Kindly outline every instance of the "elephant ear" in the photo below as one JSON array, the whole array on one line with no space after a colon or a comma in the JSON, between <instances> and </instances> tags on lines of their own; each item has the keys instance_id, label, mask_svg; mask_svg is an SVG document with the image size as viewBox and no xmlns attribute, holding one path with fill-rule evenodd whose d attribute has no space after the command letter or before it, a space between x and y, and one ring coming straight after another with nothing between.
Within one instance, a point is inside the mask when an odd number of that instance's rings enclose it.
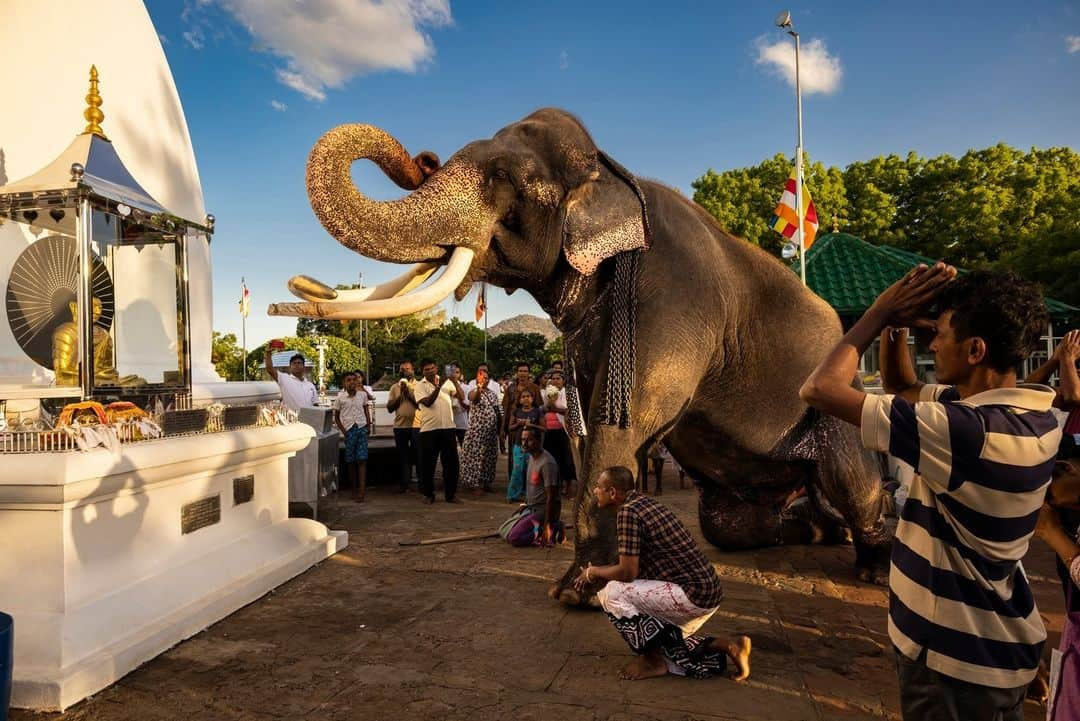
<instances>
[{"instance_id":1,"label":"elephant ear","mask_svg":"<svg viewBox=\"0 0 1080 721\"><path fill-rule=\"evenodd\" d=\"M568 262L579 272L586 275L593 274L604 260L622 252L649 248L650 236L644 196L634 176L602 152L598 152L596 168L585 182L569 192L564 202L565 210L563 225L563 249Z\"/></svg>"}]
</instances>

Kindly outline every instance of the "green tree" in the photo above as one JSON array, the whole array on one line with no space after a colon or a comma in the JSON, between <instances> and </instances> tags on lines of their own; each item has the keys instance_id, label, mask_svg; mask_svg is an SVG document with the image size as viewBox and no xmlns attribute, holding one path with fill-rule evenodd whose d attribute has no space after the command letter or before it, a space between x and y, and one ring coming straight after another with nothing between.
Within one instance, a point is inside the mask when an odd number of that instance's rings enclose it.
<instances>
[{"instance_id":1,"label":"green tree","mask_svg":"<svg viewBox=\"0 0 1080 721\"><path fill-rule=\"evenodd\" d=\"M343 339L358 347L363 347L366 333L367 348L371 359L370 371L372 383L385 373L393 371L402 360L415 360L416 351L428 332L442 325L445 319L445 310L429 310L395 318L367 321L331 321L320 319L298 319L296 336L314 341L320 335Z\"/></svg>"},{"instance_id":2,"label":"green tree","mask_svg":"<svg viewBox=\"0 0 1080 721\"><path fill-rule=\"evenodd\" d=\"M545 368L550 368L553 362L560 359L565 365L566 358L563 337L560 335L548 342L545 347L543 353L543 363Z\"/></svg>"},{"instance_id":3,"label":"green tree","mask_svg":"<svg viewBox=\"0 0 1080 721\"><path fill-rule=\"evenodd\" d=\"M1044 284L1048 294L1072 305L1080 304L1080 225L1080 154L1069 148L1032 149L1026 152L1001 144L979 150L971 150L958 158L948 155L925 159L912 152L905 156L889 155L851 163L845 169L825 168L819 163L808 163L807 182L821 221L820 233L830 230L834 220L845 230L872 243L891 245L968 268L1012 268ZM695 200L731 232L778 254L782 237L767 225L792 162L779 154L756 166L717 172L710 170L693 182Z\"/></svg>"},{"instance_id":4,"label":"green tree","mask_svg":"<svg viewBox=\"0 0 1080 721\"><path fill-rule=\"evenodd\" d=\"M529 363L533 373L537 373L544 367L544 351L547 344L546 338L541 333L506 333L490 339L488 345L489 359L498 373L513 372L515 363L522 362Z\"/></svg>"},{"instance_id":5,"label":"green tree","mask_svg":"<svg viewBox=\"0 0 1080 721\"><path fill-rule=\"evenodd\" d=\"M238 343L234 333L223 334L213 330L212 339L212 351L211 358L217 373L228 381L239 381L243 379L243 350Z\"/></svg>"},{"instance_id":6,"label":"green tree","mask_svg":"<svg viewBox=\"0 0 1080 721\"><path fill-rule=\"evenodd\" d=\"M842 172L848 208L842 227L844 231L878 244L884 244L905 247L907 236L903 227L897 225L898 206L910 200L907 191L911 177L917 173L923 162L916 154L910 153L904 158L893 155L852 163Z\"/></svg>"},{"instance_id":7,"label":"green tree","mask_svg":"<svg viewBox=\"0 0 1080 721\"><path fill-rule=\"evenodd\" d=\"M694 191L693 200L714 216L726 230L777 255L785 239L768 225L793 167L793 159L783 154L777 154L756 166L726 171L718 173L711 169L691 184ZM807 160L805 170L806 187L810 190L818 215L822 233L831 226L834 220L841 224L846 217L848 205L844 192L843 174L840 170Z\"/></svg>"}]
</instances>

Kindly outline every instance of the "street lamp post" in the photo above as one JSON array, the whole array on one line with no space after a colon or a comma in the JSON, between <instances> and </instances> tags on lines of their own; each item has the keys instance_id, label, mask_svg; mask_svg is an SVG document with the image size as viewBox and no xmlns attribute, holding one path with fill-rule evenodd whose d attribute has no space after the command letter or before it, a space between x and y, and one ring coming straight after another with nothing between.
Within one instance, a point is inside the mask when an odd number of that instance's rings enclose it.
<instances>
[{"instance_id":1,"label":"street lamp post","mask_svg":"<svg viewBox=\"0 0 1080 721\"><path fill-rule=\"evenodd\" d=\"M318 376L318 390L320 399L320 403L324 403L326 398L325 365L326 360L325 353L328 347L325 337L319 336L316 347L318 354L318 366L317 370Z\"/></svg>"},{"instance_id":2,"label":"street lamp post","mask_svg":"<svg viewBox=\"0 0 1080 721\"><path fill-rule=\"evenodd\" d=\"M795 42L795 78L797 109L797 142L795 155L796 175L796 209L797 225L796 229L800 262L800 274L802 282L806 286L806 272L804 234L804 222L802 197L803 189L803 150L800 69L800 35L794 30L789 11L784 10L777 17L775 22L777 26L793 37Z\"/></svg>"},{"instance_id":3,"label":"street lamp post","mask_svg":"<svg viewBox=\"0 0 1080 721\"><path fill-rule=\"evenodd\" d=\"M361 320L361 346L363 353L363 368L365 381L371 384L369 361L369 356L367 350L368 341L367 332L367 320ZM359 287L363 289L363 273L359 272Z\"/></svg>"}]
</instances>

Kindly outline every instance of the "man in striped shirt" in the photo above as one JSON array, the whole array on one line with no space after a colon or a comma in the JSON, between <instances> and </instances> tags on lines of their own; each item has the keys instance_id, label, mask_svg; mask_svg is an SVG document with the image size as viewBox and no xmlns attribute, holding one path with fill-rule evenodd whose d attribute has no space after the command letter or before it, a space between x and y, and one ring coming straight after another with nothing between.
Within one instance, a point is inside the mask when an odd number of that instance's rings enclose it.
<instances>
[{"instance_id":1,"label":"man in striped shirt","mask_svg":"<svg viewBox=\"0 0 1080 721\"><path fill-rule=\"evenodd\" d=\"M891 552L889 634L894 645L904 720L986 719L1020 721L1025 688L1035 675L1046 634L1020 561L1027 550L1051 474L1061 434L1050 410L1055 395L1049 387L1017 385L1016 368L1035 348L1048 319L1039 290L1011 273L974 272L955 280L955 270L940 263L931 268L920 266L885 291L805 382L800 394L810 405L861 427L864 445L908 462L917 469ZM932 327L935 370L941 386L916 382L905 347L895 340L893 328ZM851 387L859 358L883 329L883 378L890 394L873 397ZM935 301L939 314L935 322L923 317Z\"/></svg>"}]
</instances>

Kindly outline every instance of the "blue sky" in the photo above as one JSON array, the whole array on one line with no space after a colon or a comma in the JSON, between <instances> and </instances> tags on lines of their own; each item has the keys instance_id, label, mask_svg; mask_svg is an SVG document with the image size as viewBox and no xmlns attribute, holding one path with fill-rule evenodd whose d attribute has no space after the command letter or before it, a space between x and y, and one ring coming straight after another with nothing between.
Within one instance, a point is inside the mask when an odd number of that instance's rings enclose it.
<instances>
[{"instance_id":1,"label":"blue sky","mask_svg":"<svg viewBox=\"0 0 1080 721\"><path fill-rule=\"evenodd\" d=\"M526 3L432 0L148 0L149 10L163 42L187 116L209 211L218 217L213 249L216 330L239 333L237 305L241 275L252 292L253 312L248 321L249 347L294 330L296 321L265 317L268 302L289 299L284 281L302 272L332 283L355 282L361 271L368 286L397 274L402 268L371 262L339 246L319 225L307 204L303 168L310 148L323 131L345 122L375 123L395 135L412 153L431 148L444 159L471 140L486 137L540 106L561 106L581 116L601 146L632 171L690 192L690 183L704 172L751 165L794 146L794 91L778 64L788 55L774 46L787 38L771 24L782 3L548 0ZM813 159L838 166L884 153L956 154L1002 141L1019 147L1080 146L1080 2L931 2L875 3L850 1L789 6L804 47L803 80L814 92L803 97L805 146ZM527 296L491 292L489 323L517 314L541 312ZM353 173L364 192L381 199L401 195L370 165L358 164ZM472 296L447 310L472 320Z\"/></svg>"}]
</instances>

